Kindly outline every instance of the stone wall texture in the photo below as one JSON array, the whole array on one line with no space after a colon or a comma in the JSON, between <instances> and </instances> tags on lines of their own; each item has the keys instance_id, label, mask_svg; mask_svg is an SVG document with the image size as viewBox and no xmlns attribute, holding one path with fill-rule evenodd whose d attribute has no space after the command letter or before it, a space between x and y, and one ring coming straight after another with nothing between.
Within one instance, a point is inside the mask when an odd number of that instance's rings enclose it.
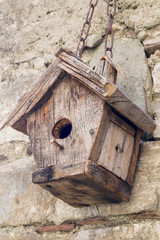
<instances>
[{"instance_id":1,"label":"stone wall texture","mask_svg":"<svg viewBox=\"0 0 160 240\"><path fill-rule=\"evenodd\" d=\"M117 84L139 106L153 117L157 125L156 130L149 136L144 136L141 148L130 201L126 203L97 205L78 209L70 206L49 194L50 193L31 183L31 175L35 168L33 157L29 142L28 137L8 127L0 131L0 240L111 240L160 240L160 234L160 114L160 49L156 50L151 56L147 56L143 43L144 40L160 38L160 0L117 0L117 12L113 26L115 31L114 52L114 59L123 69L127 76L128 80L122 79L119 75ZM58 46L64 46L75 51L78 39L88 8L89 1L61 0L50 1L46 0L0 0L0 120L1 122L14 106L21 95L29 89L32 84L55 59L54 52ZM104 38L107 25L106 12L106 1L100 0L94 14L91 28L82 59L91 66L95 66L100 57L104 55Z\"/></svg>"}]
</instances>

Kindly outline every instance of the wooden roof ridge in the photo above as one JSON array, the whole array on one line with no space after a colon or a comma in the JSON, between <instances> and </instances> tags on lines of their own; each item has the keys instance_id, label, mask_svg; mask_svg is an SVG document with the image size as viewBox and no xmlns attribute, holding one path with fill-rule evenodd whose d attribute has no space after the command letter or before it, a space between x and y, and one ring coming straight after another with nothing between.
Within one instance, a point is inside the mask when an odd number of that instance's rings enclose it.
<instances>
[{"instance_id":1,"label":"wooden roof ridge","mask_svg":"<svg viewBox=\"0 0 160 240\"><path fill-rule=\"evenodd\" d=\"M17 127L17 122L23 121L22 125L26 125L23 120L35 109L42 105L49 97L52 93L51 89L53 90L57 83L62 80L66 73L67 73L73 77L99 96L138 127L144 131L148 133L152 132L155 128L156 125L149 115L148 115L129 99L117 86L110 82L104 77L97 73L86 64L73 53L69 50L64 49L60 47L57 51L55 55L57 58L54 63L50 65L38 80L32 86L30 90L23 95L16 106L9 114L0 125L0 129L4 128L7 125L11 126L20 131ZM22 132L27 134L26 128ZM116 69L120 70L117 66L116 64Z\"/></svg>"}]
</instances>

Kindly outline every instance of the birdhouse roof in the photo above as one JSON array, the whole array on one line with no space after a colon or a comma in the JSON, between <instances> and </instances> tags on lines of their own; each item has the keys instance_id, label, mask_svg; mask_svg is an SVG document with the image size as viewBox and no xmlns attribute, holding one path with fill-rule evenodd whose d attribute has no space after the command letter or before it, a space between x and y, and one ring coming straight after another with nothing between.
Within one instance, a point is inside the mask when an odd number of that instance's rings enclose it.
<instances>
[{"instance_id":1,"label":"birdhouse roof","mask_svg":"<svg viewBox=\"0 0 160 240\"><path fill-rule=\"evenodd\" d=\"M86 64L73 53L71 51L59 48L55 55L57 57L54 63L49 66L49 67L42 75L32 86L30 90L23 95L16 106L0 125L0 129L4 128L6 125L11 126L15 129L24 133L27 134L27 119L30 114L44 104L54 92L54 89L60 81L62 81L64 77L67 74L74 78L107 102L111 106L115 109L122 115L132 122L132 123L145 132L149 133L153 131L156 125L149 115L148 115L135 104L131 100L126 94L121 91L117 86L110 82L104 77L97 73ZM115 65L114 67L119 71L119 70Z\"/></svg>"}]
</instances>

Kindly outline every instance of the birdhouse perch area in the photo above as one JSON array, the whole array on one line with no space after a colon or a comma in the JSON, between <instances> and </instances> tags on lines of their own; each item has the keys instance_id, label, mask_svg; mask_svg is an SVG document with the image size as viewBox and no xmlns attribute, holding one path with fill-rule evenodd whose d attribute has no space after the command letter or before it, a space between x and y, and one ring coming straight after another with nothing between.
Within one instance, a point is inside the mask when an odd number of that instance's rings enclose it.
<instances>
[{"instance_id":1,"label":"birdhouse perch area","mask_svg":"<svg viewBox=\"0 0 160 240\"><path fill-rule=\"evenodd\" d=\"M108 202L113 202L128 201L130 197L130 193L133 182L139 148L140 139L143 132L151 133L155 128L155 123L150 117L137 106L115 85L116 81L117 73L124 74L120 67L109 57L102 58L94 71L88 66L72 52L63 48L59 48L56 53L56 59L43 74L38 81L34 83L30 90L22 96L17 105L2 123L0 127L1 129L7 125L11 126L15 129L29 136L37 169L32 176L33 183L37 184L48 191L55 196L75 207L79 207Z\"/></svg>"}]
</instances>

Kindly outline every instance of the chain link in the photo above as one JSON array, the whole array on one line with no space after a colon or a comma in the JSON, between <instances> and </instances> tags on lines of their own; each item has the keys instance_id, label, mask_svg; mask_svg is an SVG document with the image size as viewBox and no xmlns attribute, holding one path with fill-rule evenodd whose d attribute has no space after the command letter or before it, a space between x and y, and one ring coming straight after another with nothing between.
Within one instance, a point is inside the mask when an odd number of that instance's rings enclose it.
<instances>
[{"instance_id":1,"label":"chain link","mask_svg":"<svg viewBox=\"0 0 160 240\"><path fill-rule=\"evenodd\" d=\"M114 32L112 28L114 16L116 15L116 12L117 0L114 0L113 11L112 13L110 10L110 0L107 0L107 9L108 23L108 27L105 37L105 50L104 54L107 55L107 51L110 51L111 57L113 57L113 48L114 36ZM111 42L110 47L108 47L108 35L111 35Z\"/></svg>"},{"instance_id":2,"label":"chain link","mask_svg":"<svg viewBox=\"0 0 160 240\"><path fill-rule=\"evenodd\" d=\"M82 54L85 46L85 42L88 36L89 31L91 26L91 22L93 15L95 7L98 3L98 0L95 1L95 3L93 3L93 0L90 0L88 14L87 12L85 23L84 23L80 34L78 43L76 51L76 56L77 54L80 58ZM87 26L87 28L85 31L85 27Z\"/></svg>"}]
</instances>

